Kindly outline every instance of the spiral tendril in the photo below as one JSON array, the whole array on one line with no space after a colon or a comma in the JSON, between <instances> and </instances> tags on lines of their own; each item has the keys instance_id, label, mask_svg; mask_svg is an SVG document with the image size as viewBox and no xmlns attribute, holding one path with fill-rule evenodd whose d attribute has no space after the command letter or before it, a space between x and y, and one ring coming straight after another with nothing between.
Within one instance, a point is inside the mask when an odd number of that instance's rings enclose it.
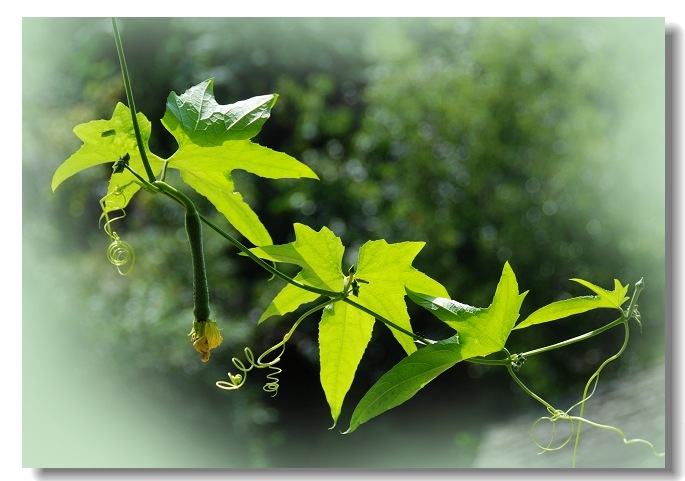
<instances>
[{"instance_id":1,"label":"spiral tendril","mask_svg":"<svg viewBox=\"0 0 685 481\"><path fill-rule=\"evenodd\" d=\"M272 371L266 376L268 381L264 384L263 389L265 392L272 393L272 398L277 395L279 387L279 376L283 369L276 366L280 361L285 351L285 345L299 324L305 317L301 317L293 326L280 342L270 348L263 353L255 360L254 354L248 346L244 350L247 366L238 358L232 358L232 362L235 367L241 373L237 374L228 373L228 381L225 380L217 381L215 386L225 390L234 390L243 386L247 378L247 373L255 368L260 369L267 368ZM263 360L276 350L280 350L276 357L269 361Z\"/></svg>"},{"instance_id":2,"label":"spiral tendril","mask_svg":"<svg viewBox=\"0 0 685 481\"><path fill-rule=\"evenodd\" d=\"M266 368L272 370L266 377L268 381L264 384L263 389L265 392L272 393L272 398L277 395L279 387L279 375L283 372L277 365L280 361L285 351L285 345L301 322L311 314L328 306L341 299L341 297L337 297L329 299L322 303L312 308L299 317L288 332L284 336L281 341L268 349L255 360L254 354L249 347L245 347L244 352L247 366L238 358L232 358L232 363L239 372L238 374L228 373L228 380L221 380L216 382L216 386L221 389L228 390L236 390L243 386L247 378L247 373L255 368L259 369ZM267 356L271 355L278 350L276 357L269 361L264 360Z\"/></svg>"},{"instance_id":3,"label":"spiral tendril","mask_svg":"<svg viewBox=\"0 0 685 481\"><path fill-rule=\"evenodd\" d=\"M115 231L112 236L112 241L107 249L107 260L116 267L118 272L122 275L126 275L131 271L135 264L135 253L132 247L126 242L121 240ZM127 268L122 268L128 264L129 264Z\"/></svg>"},{"instance_id":4,"label":"spiral tendril","mask_svg":"<svg viewBox=\"0 0 685 481\"><path fill-rule=\"evenodd\" d=\"M135 254L133 249L130 244L121 240L119 236L111 227L114 222L124 218L127 214L122 206L126 204L126 200L123 189L131 183L123 187L117 186L100 200L100 204L102 209L102 213L99 219L99 224L104 220L103 228L111 241L106 253L108 261L116 267L118 272L122 275L127 275L132 269L135 264ZM120 197L124 200L120 203L115 198ZM110 214L115 211L119 214L113 216ZM128 267L124 268L128 263Z\"/></svg>"}]
</instances>

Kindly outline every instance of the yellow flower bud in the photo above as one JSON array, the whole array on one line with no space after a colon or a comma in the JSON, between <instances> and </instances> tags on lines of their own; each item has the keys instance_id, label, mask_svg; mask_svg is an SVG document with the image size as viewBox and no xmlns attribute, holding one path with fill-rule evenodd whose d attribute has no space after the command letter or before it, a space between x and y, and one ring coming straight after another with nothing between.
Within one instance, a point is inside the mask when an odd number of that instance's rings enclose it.
<instances>
[{"instance_id":1,"label":"yellow flower bud","mask_svg":"<svg viewBox=\"0 0 685 481\"><path fill-rule=\"evenodd\" d=\"M193 327L190 333L192 345L201 355L201 360L206 363L209 359L211 350L219 346L223 340L219 329L215 320L210 319L206 321L193 321Z\"/></svg>"}]
</instances>

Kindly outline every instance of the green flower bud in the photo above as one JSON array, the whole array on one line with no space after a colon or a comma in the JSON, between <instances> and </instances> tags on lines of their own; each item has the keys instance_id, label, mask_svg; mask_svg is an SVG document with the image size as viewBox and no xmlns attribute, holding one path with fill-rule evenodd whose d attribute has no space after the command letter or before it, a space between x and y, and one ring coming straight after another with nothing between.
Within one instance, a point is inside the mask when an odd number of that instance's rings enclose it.
<instances>
[{"instance_id":1,"label":"green flower bud","mask_svg":"<svg viewBox=\"0 0 685 481\"><path fill-rule=\"evenodd\" d=\"M193 321L193 328L189 334L194 347L201 355L202 362L207 362L209 359L211 350L219 346L223 340L219 329L215 320L210 319L206 321Z\"/></svg>"}]
</instances>

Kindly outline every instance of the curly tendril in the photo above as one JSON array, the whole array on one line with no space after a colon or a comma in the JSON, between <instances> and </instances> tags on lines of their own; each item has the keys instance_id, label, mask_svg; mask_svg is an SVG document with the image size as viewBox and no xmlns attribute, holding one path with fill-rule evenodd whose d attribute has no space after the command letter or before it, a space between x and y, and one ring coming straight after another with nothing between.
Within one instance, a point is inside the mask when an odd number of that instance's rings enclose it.
<instances>
[{"instance_id":1,"label":"curly tendril","mask_svg":"<svg viewBox=\"0 0 685 481\"><path fill-rule=\"evenodd\" d=\"M575 437L575 443L573 457L573 467L575 467L579 444L580 436L583 424L615 432L621 437L624 444L633 444L637 443L644 444L651 448L654 455L661 457L666 453L658 452L652 443L643 439L628 439L622 430L614 426L596 423L584 417L584 411L587 401L595 394L601 372L605 366L619 358L625 350L629 339L629 327L627 320L624 324L625 334L623 345L615 354L607 358L588 379L584 389L582 399L574 404L566 411L557 409L538 396L525 386L515 374L516 366L512 365L507 366L509 372L513 379L530 395L546 406L550 416L539 417L530 428L530 436L534 444L541 449L540 454L550 451L557 451L568 445ZM535 432L540 421L547 421L552 424L552 431L549 442L545 445L538 441ZM570 427L569 435L558 446L553 446L556 434L556 424L558 420L567 421ZM580 408L580 415L570 415L571 410Z\"/></svg>"},{"instance_id":2,"label":"curly tendril","mask_svg":"<svg viewBox=\"0 0 685 481\"><path fill-rule=\"evenodd\" d=\"M130 244L121 240L119 236L112 228L112 224L126 216L125 210L121 206L126 204L126 200L123 189L128 185L121 187L117 186L100 200L100 204L102 209L102 213L99 219L100 224L104 220L103 228L111 241L106 253L108 261L116 267L118 272L122 275L127 275L132 269L135 264L135 254L133 249ZM119 215L111 216L111 212L118 212ZM114 200L120 197L119 201ZM128 268L124 268L128 263Z\"/></svg>"},{"instance_id":3,"label":"curly tendril","mask_svg":"<svg viewBox=\"0 0 685 481\"><path fill-rule=\"evenodd\" d=\"M256 359L253 352L249 347L245 347L244 352L247 365L241 360L235 357L231 360L236 369L241 372L237 374L228 373L229 381L221 380L216 382L216 386L221 389L228 390L234 390L238 389L244 385L247 378L247 373L253 369L260 369L267 368L272 371L266 376L268 381L264 384L263 389L265 392L272 393L272 398L277 395L279 387L279 375L283 372L277 365L280 361L285 351L285 345L301 322L310 315L315 312L324 308L329 305L342 299L342 295L338 297L331 298L307 311L295 322L291 328L277 344L269 348ZM276 357L269 361L263 360L271 355L278 350Z\"/></svg>"},{"instance_id":4,"label":"curly tendril","mask_svg":"<svg viewBox=\"0 0 685 481\"><path fill-rule=\"evenodd\" d=\"M225 380L217 381L215 386L225 390L234 390L243 386L247 378L247 373L255 368L259 369L266 368L272 371L265 377L269 380L264 384L263 389L265 392L272 393L272 397L276 397L279 387L279 380L278 376L283 370L275 365L281 360L281 356L284 354L286 337L282 341L265 352L255 360L252 350L247 346L244 350L247 366L238 358L232 358L232 362L236 369L242 373L235 374L228 372L228 381ZM264 357L280 347L280 353L271 361L265 362Z\"/></svg>"},{"instance_id":5,"label":"curly tendril","mask_svg":"<svg viewBox=\"0 0 685 481\"><path fill-rule=\"evenodd\" d=\"M571 415L564 411L560 410L555 410L551 416L538 418L532 426L530 432L532 441L541 449L540 454L549 451L555 451L563 448L580 432L580 428L583 423L596 428L612 431L620 436L624 444L644 444L650 448L655 456L661 457L665 456L665 453L657 451L653 444L646 440L639 438L628 439L622 430L614 426L594 422L584 417ZM549 421L552 425L552 432L550 440L548 444L544 446L535 438L535 429L540 421ZM558 446L552 447L555 435L555 423L560 420L568 421L570 426L570 431L568 437ZM576 453L578 452L574 452L574 465Z\"/></svg>"},{"instance_id":6,"label":"curly tendril","mask_svg":"<svg viewBox=\"0 0 685 481\"><path fill-rule=\"evenodd\" d=\"M280 361L285 351L285 345L292 335L297 327L310 312L308 312L297 320L292 327L280 342L268 349L255 360L252 350L247 346L244 350L245 358L248 365L247 366L238 358L232 358L232 362L236 369L242 373L236 374L228 373L228 381L223 380L216 382L216 386L225 390L234 390L243 386L247 378L247 373L255 368L260 369L267 368L272 371L265 377L269 380L264 384L263 389L265 392L272 393L272 398L277 395L279 387L279 375L283 370L276 366ZM275 358L269 361L263 360L277 350L279 351Z\"/></svg>"},{"instance_id":7,"label":"curly tendril","mask_svg":"<svg viewBox=\"0 0 685 481\"><path fill-rule=\"evenodd\" d=\"M107 249L107 260L116 267L118 272L122 275L126 275L131 271L135 264L135 253L131 245L126 242L121 240L117 234L113 233L112 239L113 239ZM122 268L128 264L127 269Z\"/></svg>"}]
</instances>

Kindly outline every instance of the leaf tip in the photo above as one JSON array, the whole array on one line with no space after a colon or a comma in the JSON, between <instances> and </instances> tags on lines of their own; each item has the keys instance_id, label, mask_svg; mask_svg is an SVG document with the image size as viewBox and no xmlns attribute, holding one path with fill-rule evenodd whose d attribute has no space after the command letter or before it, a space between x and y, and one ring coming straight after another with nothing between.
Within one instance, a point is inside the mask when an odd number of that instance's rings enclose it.
<instances>
[{"instance_id":1,"label":"leaf tip","mask_svg":"<svg viewBox=\"0 0 685 481\"><path fill-rule=\"evenodd\" d=\"M356 426L354 426L351 424L346 431L342 431L341 433L342 435L346 435L352 433L356 428Z\"/></svg>"}]
</instances>

